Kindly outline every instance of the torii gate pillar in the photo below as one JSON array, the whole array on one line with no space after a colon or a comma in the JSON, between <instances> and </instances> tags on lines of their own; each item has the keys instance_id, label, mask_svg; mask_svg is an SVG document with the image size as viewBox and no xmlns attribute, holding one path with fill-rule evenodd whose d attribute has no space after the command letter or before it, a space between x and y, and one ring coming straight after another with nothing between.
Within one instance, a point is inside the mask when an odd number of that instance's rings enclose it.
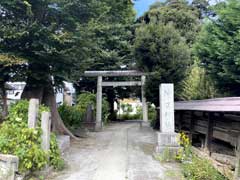
<instances>
[{"instance_id":1,"label":"torii gate pillar","mask_svg":"<svg viewBox=\"0 0 240 180\"><path fill-rule=\"evenodd\" d=\"M102 129L102 116L101 118L102 114L102 76L98 76L97 85L97 92L96 107L96 123L95 130L98 131Z\"/></svg>"},{"instance_id":2,"label":"torii gate pillar","mask_svg":"<svg viewBox=\"0 0 240 180\"><path fill-rule=\"evenodd\" d=\"M141 76L141 82L142 84L141 89L142 101L142 105L143 119L144 122L148 122L148 113L147 109L148 111L147 104L145 95L145 91L144 87L145 89L146 76Z\"/></svg>"}]
</instances>

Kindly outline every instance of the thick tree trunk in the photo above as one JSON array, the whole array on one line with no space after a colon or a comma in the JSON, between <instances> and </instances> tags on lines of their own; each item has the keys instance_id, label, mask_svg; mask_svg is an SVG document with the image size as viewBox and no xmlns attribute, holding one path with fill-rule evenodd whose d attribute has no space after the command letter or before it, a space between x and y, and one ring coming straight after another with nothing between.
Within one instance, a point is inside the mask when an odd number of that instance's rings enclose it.
<instances>
[{"instance_id":1,"label":"thick tree trunk","mask_svg":"<svg viewBox=\"0 0 240 180\"><path fill-rule=\"evenodd\" d=\"M7 95L6 90L4 85L6 84L2 84L0 85L0 89L2 100L2 115L3 119L7 117L6 116L8 115L8 110L7 99Z\"/></svg>"},{"instance_id":2,"label":"thick tree trunk","mask_svg":"<svg viewBox=\"0 0 240 180\"><path fill-rule=\"evenodd\" d=\"M44 89L43 103L42 101L42 103L49 107L50 107L51 113L52 126L52 130L57 133L70 135L71 138L77 139L66 127L63 122L59 114L57 107L56 98L54 92L53 86L51 85L49 85L49 87Z\"/></svg>"},{"instance_id":3,"label":"thick tree trunk","mask_svg":"<svg viewBox=\"0 0 240 180\"><path fill-rule=\"evenodd\" d=\"M39 99L40 105L42 102L44 92L44 88L42 87L34 87L36 88L29 86L28 83L25 87L21 97L22 99L26 99L28 100L32 98Z\"/></svg>"},{"instance_id":4,"label":"thick tree trunk","mask_svg":"<svg viewBox=\"0 0 240 180\"><path fill-rule=\"evenodd\" d=\"M56 100L52 83L51 82L46 86L39 87L33 86L31 86L31 85L27 83L26 87L25 87L22 95L22 99L28 99L35 98L39 99L40 103L43 104L47 105L50 109L51 111L52 129L55 132L61 134L69 135L72 138L77 139L66 127L63 122L58 112L57 107Z\"/></svg>"}]
</instances>

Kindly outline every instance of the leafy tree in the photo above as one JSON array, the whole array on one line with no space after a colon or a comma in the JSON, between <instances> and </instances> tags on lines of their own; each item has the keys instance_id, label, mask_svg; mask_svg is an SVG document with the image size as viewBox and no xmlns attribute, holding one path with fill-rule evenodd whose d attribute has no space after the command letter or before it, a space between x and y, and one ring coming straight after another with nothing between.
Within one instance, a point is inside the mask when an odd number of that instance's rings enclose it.
<instances>
[{"instance_id":1,"label":"leafy tree","mask_svg":"<svg viewBox=\"0 0 240 180\"><path fill-rule=\"evenodd\" d=\"M130 19L135 19L131 17L132 11L128 11L132 5L129 0L114 1L106 0L103 1L93 0L26 0L22 1L16 0L11 1L5 0L0 1L0 42L1 40L0 48L2 53L9 53L27 59L26 74L24 77L27 84L24 90L23 98L38 98L43 103L51 107L53 127L58 132L71 134L65 127L58 113L54 95L54 90L62 84L62 80L77 79L83 70L97 64L101 67L103 63L116 64L116 59L120 59L124 51L122 47L128 46L128 41L124 41L123 35L119 33L119 27L123 29L121 32L126 32L124 28ZM95 61L101 58L101 61ZM113 49L109 49L114 45ZM108 35L107 31L111 32Z\"/></svg>"},{"instance_id":2,"label":"leafy tree","mask_svg":"<svg viewBox=\"0 0 240 180\"><path fill-rule=\"evenodd\" d=\"M218 92L213 81L207 76L206 71L203 67L200 66L199 61L200 60L195 60L195 62L188 70L190 71L185 79L181 82L181 86L182 88L179 95L179 98L183 100L194 100L212 98L218 96Z\"/></svg>"},{"instance_id":3,"label":"leafy tree","mask_svg":"<svg viewBox=\"0 0 240 180\"><path fill-rule=\"evenodd\" d=\"M135 20L135 13L133 9L133 4L128 0L114 1L106 0L100 1L105 4L107 10L100 16L102 18L94 19L87 24L88 30L92 35L90 38L93 44L89 49L90 55L83 62L84 66L83 69L88 70L112 70L127 69L132 66L132 49L133 33L134 29L133 24ZM107 96L107 100L109 101L111 112L113 115L114 111L113 106L114 102L119 95L120 94L125 96L127 91L122 88L104 88L104 92ZM76 83L76 86L79 91L96 91L96 79L90 78L81 78L81 80ZM77 73L78 80L81 73ZM108 78L108 80L114 80L114 78Z\"/></svg>"},{"instance_id":4,"label":"leafy tree","mask_svg":"<svg viewBox=\"0 0 240 180\"><path fill-rule=\"evenodd\" d=\"M228 0L228 1L217 4L215 8L215 12L217 16L211 20L206 21L206 23L201 33L195 48L196 53L200 59L203 65L206 69L206 71L217 84L222 93L230 93L234 95L240 95L239 90L238 90L240 86L239 82L240 78L240 42L240 16L239 12L240 8L240 2L237 0Z\"/></svg>"},{"instance_id":5,"label":"leafy tree","mask_svg":"<svg viewBox=\"0 0 240 180\"><path fill-rule=\"evenodd\" d=\"M139 19L139 21L143 21L145 23L165 24L172 23L174 28L178 30L183 37L185 38L187 43L191 46L192 44L195 40L196 36L199 31L200 25L199 16L199 12L197 8L193 8L186 0L169 0L163 3L159 2L156 2L158 3L152 5L149 11L144 14L144 16Z\"/></svg>"},{"instance_id":6,"label":"leafy tree","mask_svg":"<svg viewBox=\"0 0 240 180\"><path fill-rule=\"evenodd\" d=\"M72 48L75 43L73 36L77 29L77 25L72 16L65 8L72 1L50 0L27 0L23 1L15 0L11 1L5 0L1 0L0 5L1 18L0 25L0 38L1 42L0 47L2 53L9 53L27 59L27 63L25 79L27 84L24 90L23 98L38 98L43 103L51 107L52 119L54 130L64 133L70 133L65 127L57 111L55 98L54 95L54 88L62 82L62 80L70 74L75 59L71 58L73 50Z\"/></svg>"},{"instance_id":7,"label":"leafy tree","mask_svg":"<svg viewBox=\"0 0 240 180\"><path fill-rule=\"evenodd\" d=\"M190 61L190 53L189 49L184 40L177 31L171 23L166 25L162 24L149 24L147 25L143 25L136 30L135 48L134 52L136 59L138 68L143 71L147 72L151 72L151 74L148 78L146 86L147 99L153 103L157 106L159 103L158 97L159 95L159 83L174 83L177 89L180 81L185 77L185 70L188 66Z\"/></svg>"},{"instance_id":8,"label":"leafy tree","mask_svg":"<svg viewBox=\"0 0 240 180\"><path fill-rule=\"evenodd\" d=\"M202 19L206 16L208 16L212 15L212 12L210 8L209 0L193 0L191 4L192 7L197 9L198 10L199 18L200 19Z\"/></svg>"}]
</instances>

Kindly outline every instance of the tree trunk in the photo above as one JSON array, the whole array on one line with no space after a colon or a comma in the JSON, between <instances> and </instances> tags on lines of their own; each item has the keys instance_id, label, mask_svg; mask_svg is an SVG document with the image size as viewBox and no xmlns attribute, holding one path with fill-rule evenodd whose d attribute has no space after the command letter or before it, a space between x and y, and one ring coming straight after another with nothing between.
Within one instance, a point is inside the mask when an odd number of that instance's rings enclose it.
<instances>
[{"instance_id":1,"label":"tree trunk","mask_svg":"<svg viewBox=\"0 0 240 180\"><path fill-rule=\"evenodd\" d=\"M7 99L7 95L5 87L5 84L1 84L0 87L1 94L2 100L2 115L3 119L7 117L6 116L8 115L8 110Z\"/></svg>"},{"instance_id":2,"label":"tree trunk","mask_svg":"<svg viewBox=\"0 0 240 180\"><path fill-rule=\"evenodd\" d=\"M29 86L27 83L26 85L21 96L21 99L25 99L30 100L32 98L39 99L39 102L41 105L42 101L44 92L44 88L42 87L35 87Z\"/></svg>"},{"instance_id":3,"label":"tree trunk","mask_svg":"<svg viewBox=\"0 0 240 180\"><path fill-rule=\"evenodd\" d=\"M61 134L69 135L72 138L77 139L66 127L63 122L58 112L57 107L56 100L52 83L51 82L46 84L48 85L39 87L33 86L30 84L28 82L24 89L22 96L22 99L28 99L35 98L39 99L40 104L44 104L48 106L49 107L51 111L52 129L55 132Z\"/></svg>"},{"instance_id":4,"label":"tree trunk","mask_svg":"<svg viewBox=\"0 0 240 180\"><path fill-rule=\"evenodd\" d=\"M54 92L53 86L51 85L48 86L48 87L44 89L43 101L42 103L49 107L51 111L52 129L53 131L57 133L69 135L71 138L78 139L78 138L73 135L66 127L63 122L58 111L57 107L56 98Z\"/></svg>"}]
</instances>

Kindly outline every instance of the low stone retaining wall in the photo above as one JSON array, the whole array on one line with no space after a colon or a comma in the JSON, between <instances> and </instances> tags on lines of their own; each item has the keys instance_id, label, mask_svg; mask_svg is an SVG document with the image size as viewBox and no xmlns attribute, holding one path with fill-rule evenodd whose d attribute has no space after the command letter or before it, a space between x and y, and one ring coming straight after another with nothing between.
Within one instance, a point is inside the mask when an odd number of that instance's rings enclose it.
<instances>
[{"instance_id":1,"label":"low stone retaining wall","mask_svg":"<svg viewBox=\"0 0 240 180\"><path fill-rule=\"evenodd\" d=\"M15 176L17 171L18 171L18 166L19 160L17 156L10 155L6 155L0 154L0 179L5 180L15 180Z\"/></svg>"}]
</instances>

